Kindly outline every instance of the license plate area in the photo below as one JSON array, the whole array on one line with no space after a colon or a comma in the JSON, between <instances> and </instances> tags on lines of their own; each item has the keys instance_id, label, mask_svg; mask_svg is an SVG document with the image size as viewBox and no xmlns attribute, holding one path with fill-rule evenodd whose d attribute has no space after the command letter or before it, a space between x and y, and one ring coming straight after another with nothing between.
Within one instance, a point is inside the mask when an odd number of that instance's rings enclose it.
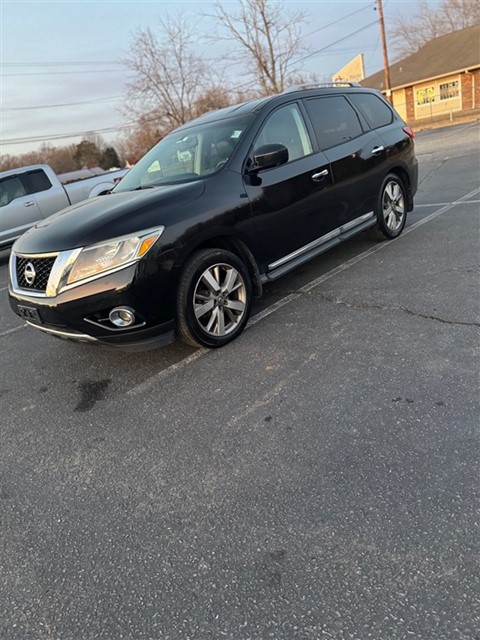
<instances>
[{"instance_id":1,"label":"license plate area","mask_svg":"<svg viewBox=\"0 0 480 640\"><path fill-rule=\"evenodd\" d=\"M37 324L41 324L42 322L40 315L37 309L33 307L30 307L22 305L18 305L17 307L20 316L27 321L32 322Z\"/></svg>"}]
</instances>

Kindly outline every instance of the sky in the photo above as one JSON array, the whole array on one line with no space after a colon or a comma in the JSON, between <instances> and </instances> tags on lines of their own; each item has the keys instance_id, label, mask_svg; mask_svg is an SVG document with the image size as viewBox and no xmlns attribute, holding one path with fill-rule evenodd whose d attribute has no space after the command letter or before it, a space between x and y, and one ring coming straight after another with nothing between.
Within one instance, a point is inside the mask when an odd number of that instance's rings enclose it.
<instances>
[{"instance_id":1,"label":"sky","mask_svg":"<svg viewBox=\"0 0 480 640\"><path fill-rule=\"evenodd\" d=\"M213 33L218 26L204 14L213 13L213 1L129 0L0 0L1 49L0 68L2 112L0 125L1 153L15 155L38 149L45 142L55 146L78 143L87 132L97 132L112 145L132 120L125 111L125 90L132 73L121 62L127 55L136 30L148 27L160 33L159 20L167 15L181 15L191 18L198 29L196 51L206 58L224 60L228 50L229 44L205 42L204 34ZM375 1L285 0L284 5L288 11L304 10L308 15L302 30L304 44L313 52L324 49L301 62L303 72L315 72L319 78L330 77L360 52L365 56L366 74L370 75L382 68L383 64L378 14ZM418 3L401 0L383 0L386 23L406 8L413 14ZM245 84L245 78L239 66L231 66L226 73L232 84ZM236 0L229 0L223 4L234 11L238 7Z\"/></svg>"}]
</instances>

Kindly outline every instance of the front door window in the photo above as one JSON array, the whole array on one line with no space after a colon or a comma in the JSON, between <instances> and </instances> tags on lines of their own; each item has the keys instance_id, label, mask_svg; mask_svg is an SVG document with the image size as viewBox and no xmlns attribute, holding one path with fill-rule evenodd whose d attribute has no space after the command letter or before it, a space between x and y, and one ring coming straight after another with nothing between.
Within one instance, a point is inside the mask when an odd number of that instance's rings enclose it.
<instances>
[{"instance_id":1,"label":"front door window","mask_svg":"<svg viewBox=\"0 0 480 640\"><path fill-rule=\"evenodd\" d=\"M256 148L264 145L273 143L282 144L287 148L289 155L289 162L308 155L312 153L312 145L302 116L298 106L294 103L283 107L275 111L268 119L261 130L256 143Z\"/></svg>"}]
</instances>

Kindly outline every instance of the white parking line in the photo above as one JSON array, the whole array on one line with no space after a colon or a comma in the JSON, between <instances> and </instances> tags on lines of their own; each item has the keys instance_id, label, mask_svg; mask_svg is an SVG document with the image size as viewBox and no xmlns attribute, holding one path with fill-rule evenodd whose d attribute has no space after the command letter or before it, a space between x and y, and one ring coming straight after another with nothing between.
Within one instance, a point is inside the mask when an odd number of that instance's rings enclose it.
<instances>
[{"instance_id":1,"label":"white parking line","mask_svg":"<svg viewBox=\"0 0 480 640\"><path fill-rule=\"evenodd\" d=\"M288 295L256 315L250 320L246 328L247 329L314 288L370 256L388 247L389 243L385 242L377 245L367 250L300 288L297 292ZM127 395L136 395L150 389L155 386L163 379L204 355L208 354L210 350L201 348L186 358L170 366L129 390ZM436 211L404 230L398 241L414 230L448 211L459 204L464 204L467 199L480 193L479 187L468 194L451 203L446 204Z\"/></svg>"},{"instance_id":2,"label":"white parking line","mask_svg":"<svg viewBox=\"0 0 480 640\"><path fill-rule=\"evenodd\" d=\"M8 330L4 332L0 333L0 337L3 337L17 332L22 329L26 328L28 325L25 323L24 325L18 326L14 328Z\"/></svg>"},{"instance_id":3,"label":"white parking line","mask_svg":"<svg viewBox=\"0 0 480 640\"><path fill-rule=\"evenodd\" d=\"M430 204L417 204L415 205L415 209L419 209L422 207L444 207L448 205L458 204L455 202L433 202ZM466 202L462 202L462 204L480 204L480 200L467 200Z\"/></svg>"},{"instance_id":4,"label":"white parking line","mask_svg":"<svg viewBox=\"0 0 480 640\"><path fill-rule=\"evenodd\" d=\"M439 202L439 203L417 204L415 204L415 209L420 208L428 207L430 208L440 206L454 205L458 203L454 202ZM470 200L462 202L462 204L479 204L480 200Z\"/></svg>"},{"instance_id":5,"label":"white parking line","mask_svg":"<svg viewBox=\"0 0 480 640\"><path fill-rule=\"evenodd\" d=\"M127 395L136 395L145 391L147 391L158 384L161 380L179 370L190 364L204 355L208 354L211 350L204 348L199 348L199 349L186 358L175 363L139 384L134 387L127 392Z\"/></svg>"}]
</instances>

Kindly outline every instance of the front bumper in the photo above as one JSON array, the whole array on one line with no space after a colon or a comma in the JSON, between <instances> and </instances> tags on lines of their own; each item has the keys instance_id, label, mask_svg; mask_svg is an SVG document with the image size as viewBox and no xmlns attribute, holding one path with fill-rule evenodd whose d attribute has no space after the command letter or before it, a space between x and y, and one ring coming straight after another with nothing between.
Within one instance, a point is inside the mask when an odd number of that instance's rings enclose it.
<instances>
[{"instance_id":1,"label":"front bumper","mask_svg":"<svg viewBox=\"0 0 480 640\"><path fill-rule=\"evenodd\" d=\"M115 272L66 290L53 297L34 295L27 290L9 287L9 300L12 310L21 317L25 318L28 325L60 338L100 345L126 350L144 350L163 346L173 341L175 324L169 272L161 268L149 269L147 264L135 264ZM124 328L115 327L108 319L110 310L123 306L134 310L136 319L134 325Z\"/></svg>"},{"instance_id":2,"label":"front bumper","mask_svg":"<svg viewBox=\"0 0 480 640\"><path fill-rule=\"evenodd\" d=\"M28 321L28 325L56 337L70 341L87 343L95 345L118 349L124 351L142 351L166 346L174 341L175 333L175 325L174 320L149 330L136 332L134 336L105 336L102 338L97 338L90 335L74 331L57 329L46 325L41 325Z\"/></svg>"}]
</instances>

